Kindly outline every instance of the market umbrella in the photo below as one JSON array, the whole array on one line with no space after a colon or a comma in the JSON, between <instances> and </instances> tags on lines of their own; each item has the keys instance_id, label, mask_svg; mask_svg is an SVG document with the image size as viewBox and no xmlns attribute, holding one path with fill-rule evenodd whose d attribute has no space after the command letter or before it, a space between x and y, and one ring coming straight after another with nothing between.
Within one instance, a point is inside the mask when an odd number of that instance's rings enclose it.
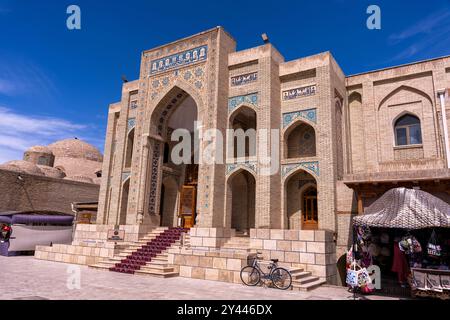
<instances>
[{"instance_id":1,"label":"market umbrella","mask_svg":"<svg viewBox=\"0 0 450 320\"><path fill-rule=\"evenodd\" d=\"M365 225L371 227L389 228L416 229L420 229L437 227L450 228L450 205L438 198L426 192L420 190L401 188L395 188L388 191L365 210L364 214L353 218L353 224L357 226Z\"/></svg>"}]
</instances>

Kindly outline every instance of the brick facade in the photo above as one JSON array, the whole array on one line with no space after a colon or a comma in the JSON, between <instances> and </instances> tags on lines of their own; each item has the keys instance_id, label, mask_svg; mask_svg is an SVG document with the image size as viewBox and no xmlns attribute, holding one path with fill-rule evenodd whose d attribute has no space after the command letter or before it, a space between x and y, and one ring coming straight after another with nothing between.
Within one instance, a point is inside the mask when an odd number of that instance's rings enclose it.
<instances>
[{"instance_id":1,"label":"brick facade","mask_svg":"<svg viewBox=\"0 0 450 320\"><path fill-rule=\"evenodd\" d=\"M332 265L350 243L351 217L372 200L364 199L351 188L357 174L366 184L382 174L388 177L401 171L408 181L430 177L426 170L441 170L440 181L448 186L450 174L447 165L438 90L450 88L450 57L442 58L346 77L331 54L327 52L287 62L271 43L237 52L234 39L220 27L143 52L140 78L123 85L121 101L110 105L99 203L98 224L154 226L176 224L176 216L166 216L177 210L180 199L176 194L164 194L173 207L160 209L161 190L169 176L181 188L185 169L169 168L163 164L164 143L168 141L168 122L173 111L190 96L197 106L197 120L201 121L205 129L216 128L225 136L233 118L246 110L256 112L256 129L278 129L280 150L270 150L272 158L279 160L280 168L274 175L262 174L267 165L261 162L260 154L242 161L227 153L226 163L203 164L199 166L196 227L191 232L191 244L199 249L220 248L238 229L248 229L252 248L264 250L266 254L287 263L305 263L316 274L332 282L336 281L336 272ZM327 235L324 242L289 238L299 236L296 231L291 235L288 230L301 230L300 236L306 235L303 218L305 186L317 188L318 224L314 227ZM420 120L423 143L413 146L395 146L394 123L404 114L412 114ZM179 272L203 278L220 278L220 269L209 266L204 270L182 268ZM200 54L199 59L176 62L179 55L194 54ZM254 236L263 232L284 234L279 239ZM450 103L446 97L446 117L450 118ZM130 148L130 133L135 138ZM379 197L374 183L374 198ZM201 142L201 151L208 145ZM262 143L258 137L257 148ZM131 162L126 159L132 153ZM308 139L314 139L309 146ZM439 197L446 198L445 192Z\"/></svg>"}]
</instances>

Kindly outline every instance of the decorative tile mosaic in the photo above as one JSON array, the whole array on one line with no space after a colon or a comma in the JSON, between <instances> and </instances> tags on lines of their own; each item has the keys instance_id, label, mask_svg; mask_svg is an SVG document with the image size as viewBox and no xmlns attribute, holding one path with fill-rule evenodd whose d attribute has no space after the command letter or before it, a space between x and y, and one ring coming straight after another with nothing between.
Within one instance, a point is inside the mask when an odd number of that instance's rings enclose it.
<instances>
[{"instance_id":1,"label":"decorative tile mosaic","mask_svg":"<svg viewBox=\"0 0 450 320\"><path fill-rule=\"evenodd\" d=\"M192 76L191 70L190 72L189 70L184 73L184 78L185 80L189 80Z\"/></svg>"},{"instance_id":2,"label":"decorative tile mosaic","mask_svg":"<svg viewBox=\"0 0 450 320\"><path fill-rule=\"evenodd\" d=\"M149 207L149 215L156 214L156 205L157 183L158 175L160 156L160 142L155 142L154 145L153 153L152 158L152 166L150 184Z\"/></svg>"},{"instance_id":3,"label":"decorative tile mosaic","mask_svg":"<svg viewBox=\"0 0 450 320\"><path fill-rule=\"evenodd\" d=\"M252 73L236 76L231 77L231 86L238 86L243 85L257 81L258 75L258 73L256 72L252 72Z\"/></svg>"},{"instance_id":4,"label":"decorative tile mosaic","mask_svg":"<svg viewBox=\"0 0 450 320\"><path fill-rule=\"evenodd\" d=\"M160 116L159 121L157 128L158 129L157 131L159 135L162 135L164 127L164 124L167 122L166 119L168 115L170 110L179 104L180 101L182 101L182 98L186 96L186 93L181 93L181 92L177 94L177 96L170 100L170 101L165 107L162 112Z\"/></svg>"},{"instance_id":5,"label":"decorative tile mosaic","mask_svg":"<svg viewBox=\"0 0 450 320\"><path fill-rule=\"evenodd\" d=\"M136 109L138 106L138 101L136 100L134 100L130 102L130 109Z\"/></svg>"},{"instance_id":6,"label":"decorative tile mosaic","mask_svg":"<svg viewBox=\"0 0 450 320\"><path fill-rule=\"evenodd\" d=\"M130 118L128 119L128 123L127 127L128 131L135 127L136 125L136 118Z\"/></svg>"},{"instance_id":7,"label":"decorative tile mosaic","mask_svg":"<svg viewBox=\"0 0 450 320\"><path fill-rule=\"evenodd\" d=\"M255 106L259 105L258 104L258 93L253 93L251 94L233 97L229 98L228 107L228 108L230 112L232 111L239 106L243 104L249 104Z\"/></svg>"},{"instance_id":8,"label":"decorative tile mosaic","mask_svg":"<svg viewBox=\"0 0 450 320\"><path fill-rule=\"evenodd\" d=\"M202 66L193 67L187 70L184 70L177 73L172 73L169 75L161 76L151 81L154 85L158 84L159 87L162 84L166 87L170 86L172 82L180 78L188 82L200 90L203 90L204 84L205 65L200 65ZM157 97L161 90L160 88L153 86L152 90L149 97L154 101Z\"/></svg>"},{"instance_id":9,"label":"decorative tile mosaic","mask_svg":"<svg viewBox=\"0 0 450 320\"><path fill-rule=\"evenodd\" d=\"M310 121L314 123L317 123L317 110L318 109L314 108L312 109L302 110L283 114L283 127L285 128L295 120L298 118L302 118Z\"/></svg>"},{"instance_id":10,"label":"decorative tile mosaic","mask_svg":"<svg viewBox=\"0 0 450 320\"><path fill-rule=\"evenodd\" d=\"M201 61L205 61L207 58L207 46L206 45L189 50L188 50L175 54L162 58L151 61L151 67L150 74L154 74L160 72L166 71L175 68L177 68Z\"/></svg>"},{"instance_id":11,"label":"decorative tile mosaic","mask_svg":"<svg viewBox=\"0 0 450 320\"><path fill-rule=\"evenodd\" d=\"M199 77L203 75L204 73L202 69L203 68L196 68L195 71L195 76Z\"/></svg>"},{"instance_id":12,"label":"decorative tile mosaic","mask_svg":"<svg viewBox=\"0 0 450 320\"><path fill-rule=\"evenodd\" d=\"M320 177L319 162L317 161L309 161L307 162L302 162L294 164L283 165L281 170L282 176L283 178L287 176L290 172L299 168L303 168L309 170L307 171L311 172L318 177L319 175Z\"/></svg>"},{"instance_id":13,"label":"decorative tile mosaic","mask_svg":"<svg viewBox=\"0 0 450 320\"><path fill-rule=\"evenodd\" d=\"M229 175L230 173L235 171L236 169L241 168L248 169L255 173L257 172L257 166L256 162L244 162L240 163L226 164L226 175Z\"/></svg>"},{"instance_id":14,"label":"decorative tile mosaic","mask_svg":"<svg viewBox=\"0 0 450 320\"><path fill-rule=\"evenodd\" d=\"M286 90L282 92L282 96L283 100L290 100L308 96L315 95L317 89L317 85L312 85L308 86L302 87Z\"/></svg>"}]
</instances>

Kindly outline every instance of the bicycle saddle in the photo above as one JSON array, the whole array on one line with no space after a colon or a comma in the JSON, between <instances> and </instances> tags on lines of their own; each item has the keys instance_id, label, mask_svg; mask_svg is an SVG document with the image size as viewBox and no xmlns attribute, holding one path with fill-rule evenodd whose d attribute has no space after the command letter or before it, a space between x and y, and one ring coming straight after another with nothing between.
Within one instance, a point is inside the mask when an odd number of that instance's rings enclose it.
<instances>
[{"instance_id":1,"label":"bicycle saddle","mask_svg":"<svg viewBox=\"0 0 450 320\"><path fill-rule=\"evenodd\" d=\"M274 263L278 263L279 259L272 259L270 260Z\"/></svg>"}]
</instances>

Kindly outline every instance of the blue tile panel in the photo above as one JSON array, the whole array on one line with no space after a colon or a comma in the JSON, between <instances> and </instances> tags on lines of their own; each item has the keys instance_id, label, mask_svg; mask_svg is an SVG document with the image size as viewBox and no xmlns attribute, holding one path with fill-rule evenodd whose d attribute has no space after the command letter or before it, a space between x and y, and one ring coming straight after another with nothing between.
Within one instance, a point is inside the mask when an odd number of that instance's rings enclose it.
<instances>
[{"instance_id":1,"label":"blue tile panel","mask_svg":"<svg viewBox=\"0 0 450 320\"><path fill-rule=\"evenodd\" d=\"M309 85L311 86L300 87L287 90L283 91L282 95L283 101L295 99L308 96L315 95L315 94L317 90L317 86L315 85Z\"/></svg>"},{"instance_id":2,"label":"blue tile panel","mask_svg":"<svg viewBox=\"0 0 450 320\"><path fill-rule=\"evenodd\" d=\"M285 128L298 118L302 118L310 121L314 123L317 123L317 110L318 109L314 108L313 109L309 109L292 112L283 114L283 127Z\"/></svg>"},{"instance_id":3,"label":"blue tile panel","mask_svg":"<svg viewBox=\"0 0 450 320\"><path fill-rule=\"evenodd\" d=\"M318 177L319 175L320 177L319 162L317 161L306 161L308 162L303 162L292 164L283 165L282 168L282 176L283 178L287 176L290 172L299 168L303 168L308 170Z\"/></svg>"},{"instance_id":4,"label":"blue tile panel","mask_svg":"<svg viewBox=\"0 0 450 320\"><path fill-rule=\"evenodd\" d=\"M199 62L207 60L207 45L188 50L162 58L151 61L150 66L150 74L154 74L160 72L189 65L193 63Z\"/></svg>"},{"instance_id":5,"label":"blue tile panel","mask_svg":"<svg viewBox=\"0 0 450 320\"><path fill-rule=\"evenodd\" d=\"M228 107L228 108L230 112L234 110L237 107L243 104L247 104L255 106L259 105L258 104L258 93L253 93L251 94L233 97L229 98Z\"/></svg>"}]
</instances>

